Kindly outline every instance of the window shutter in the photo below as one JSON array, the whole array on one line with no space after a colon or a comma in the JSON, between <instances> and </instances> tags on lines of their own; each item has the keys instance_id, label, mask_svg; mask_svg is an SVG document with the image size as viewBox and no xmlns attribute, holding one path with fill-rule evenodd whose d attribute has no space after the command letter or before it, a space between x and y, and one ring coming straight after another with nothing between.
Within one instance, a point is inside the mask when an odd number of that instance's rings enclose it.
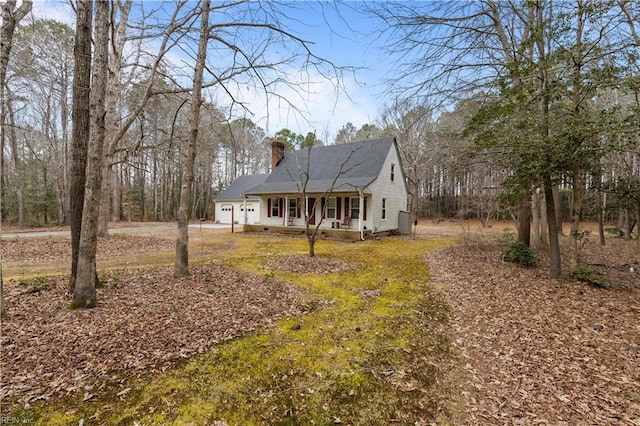
<instances>
[{"instance_id":1,"label":"window shutter","mask_svg":"<svg viewBox=\"0 0 640 426\"><path fill-rule=\"evenodd\" d=\"M296 201L296 216L297 218L301 218L301 200L299 197Z\"/></svg>"},{"instance_id":2,"label":"window shutter","mask_svg":"<svg viewBox=\"0 0 640 426\"><path fill-rule=\"evenodd\" d=\"M271 217L271 198L268 198L267 201L267 217Z\"/></svg>"},{"instance_id":3,"label":"window shutter","mask_svg":"<svg viewBox=\"0 0 640 426\"><path fill-rule=\"evenodd\" d=\"M345 213L345 217L349 217L350 216L349 205L349 197L345 197L345 210L344 208Z\"/></svg>"},{"instance_id":4,"label":"window shutter","mask_svg":"<svg viewBox=\"0 0 640 426\"><path fill-rule=\"evenodd\" d=\"M284 210L283 206L284 202L284 199L280 197L278 203L279 209L278 213L279 217L283 217Z\"/></svg>"},{"instance_id":5,"label":"window shutter","mask_svg":"<svg viewBox=\"0 0 640 426\"><path fill-rule=\"evenodd\" d=\"M341 197L336 197L336 219L341 219Z\"/></svg>"}]
</instances>

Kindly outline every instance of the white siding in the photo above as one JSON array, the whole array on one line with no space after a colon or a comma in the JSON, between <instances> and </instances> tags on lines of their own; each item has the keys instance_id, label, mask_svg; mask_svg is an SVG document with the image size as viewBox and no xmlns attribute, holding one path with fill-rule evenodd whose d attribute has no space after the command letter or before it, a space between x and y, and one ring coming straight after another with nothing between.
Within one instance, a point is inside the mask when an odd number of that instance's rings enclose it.
<instances>
[{"instance_id":1,"label":"white siding","mask_svg":"<svg viewBox=\"0 0 640 426\"><path fill-rule=\"evenodd\" d=\"M371 196L369 211L371 223L371 229L374 233L398 229L398 220L399 212L407 210L408 195L405 180L397 150L393 145L388 154L379 176L368 188ZM382 198L386 199L386 219L382 219ZM394 181L391 180L392 164L394 167Z\"/></svg>"}]
</instances>

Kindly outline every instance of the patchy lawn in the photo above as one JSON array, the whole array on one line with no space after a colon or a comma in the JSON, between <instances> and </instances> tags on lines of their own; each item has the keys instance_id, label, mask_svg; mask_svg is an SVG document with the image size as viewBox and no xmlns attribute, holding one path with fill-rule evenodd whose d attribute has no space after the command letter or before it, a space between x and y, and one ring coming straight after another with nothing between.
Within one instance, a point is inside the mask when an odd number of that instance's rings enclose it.
<instances>
[{"instance_id":1,"label":"patchy lawn","mask_svg":"<svg viewBox=\"0 0 640 426\"><path fill-rule=\"evenodd\" d=\"M443 330L448 310L429 288L427 267L421 257L425 250L443 245L444 240L416 241L318 242L316 259L305 257L305 239L237 235L221 237L232 249L193 265L190 279L175 280L167 267L111 269L101 273L105 286L99 291L99 308L86 311L69 311L64 277L37 277L6 283L10 320L3 323L1 356L3 414L44 424L112 424L336 424L427 423L449 418L455 410L445 399L449 385L445 373L451 361L450 345ZM129 238L115 238L123 253Z\"/></svg>"}]
</instances>

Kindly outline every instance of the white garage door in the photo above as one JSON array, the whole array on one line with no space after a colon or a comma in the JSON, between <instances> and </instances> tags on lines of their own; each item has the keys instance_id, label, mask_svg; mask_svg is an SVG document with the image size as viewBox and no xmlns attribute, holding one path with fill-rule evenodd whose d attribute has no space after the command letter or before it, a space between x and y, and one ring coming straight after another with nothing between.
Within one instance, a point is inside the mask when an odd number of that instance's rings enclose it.
<instances>
[{"instance_id":1,"label":"white garage door","mask_svg":"<svg viewBox=\"0 0 640 426\"><path fill-rule=\"evenodd\" d=\"M218 219L220 223L225 224L231 224L232 220L232 211L233 205L231 204L222 204L220 210L220 216Z\"/></svg>"},{"instance_id":2,"label":"white garage door","mask_svg":"<svg viewBox=\"0 0 640 426\"><path fill-rule=\"evenodd\" d=\"M247 224L254 224L256 219L256 209L255 204L251 203L246 205ZM238 218L239 223L244 224L245 214L245 206L241 204L240 211L240 218Z\"/></svg>"}]
</instances>

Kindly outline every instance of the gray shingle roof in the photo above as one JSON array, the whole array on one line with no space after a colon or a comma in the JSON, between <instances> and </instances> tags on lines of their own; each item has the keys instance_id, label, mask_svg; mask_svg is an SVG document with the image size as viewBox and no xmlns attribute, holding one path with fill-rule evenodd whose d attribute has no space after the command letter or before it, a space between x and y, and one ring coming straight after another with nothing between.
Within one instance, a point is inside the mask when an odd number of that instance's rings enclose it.
<instances>
[{"instance_id":1,"label":"gray shingle roof","mask_svg":"<svg viewBox=\"0 0 640 426\"><path fill-rule=\"evenodd\" d=\"M267 174L258 174L256 175L243 175L234 180L225 190L221 191L215 199L215 201L227 201L242 200L246 191L263 183L269 175ZM249 196L248 199L253 199L258 198Z\"/></svg>"},{"instance_id":2,"label":"gray shingle roof","mask_svg":"<svg viewBox=\"0 0 640 426\"><path fill-rule=\"evenodd\" d=\"M374 181L379 175L390 149L394 146L395 138L385 138L337 145L325 146L288 152L264 182L244 193L255 195L299 192L308 164L309 178L306 189L307 192L323 192L331 187L333 180L337 177L333 192L350 192L356 189L364 189Z\"/></svg>"}]
</instances>

